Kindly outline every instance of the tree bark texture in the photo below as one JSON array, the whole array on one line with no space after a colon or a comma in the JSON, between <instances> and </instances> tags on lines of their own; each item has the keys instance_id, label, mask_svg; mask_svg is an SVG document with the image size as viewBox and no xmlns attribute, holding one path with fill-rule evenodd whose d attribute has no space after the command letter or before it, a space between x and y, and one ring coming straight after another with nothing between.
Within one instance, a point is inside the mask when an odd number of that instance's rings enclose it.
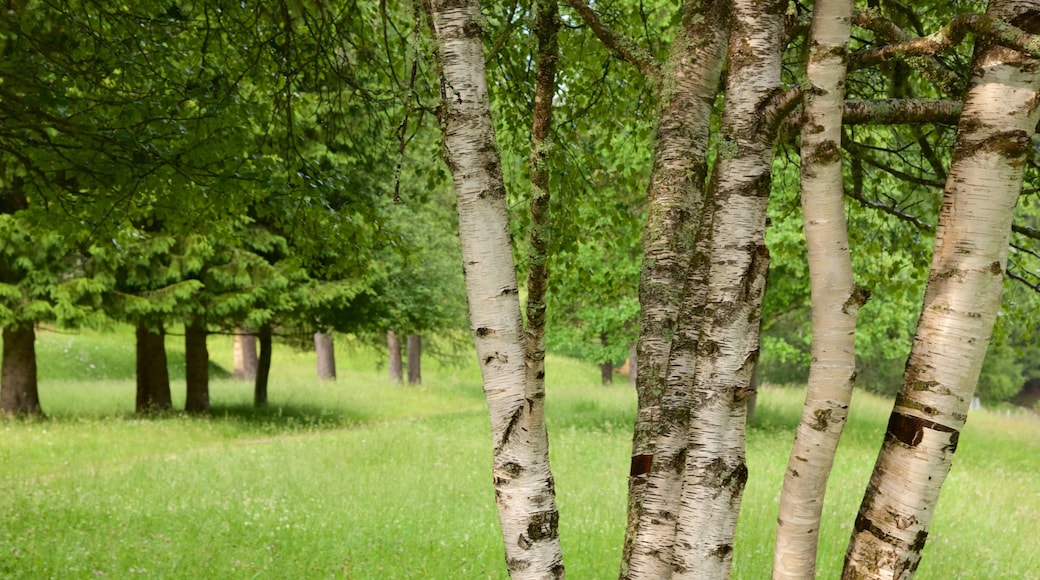
<instances>
[{"instance_id":1,"label":"tree bark texture","mask_svg":"<svg viewBox=\"0 0 1040 580\"><path fill-rule=\"evenodd\" d=\"M205 325L198 320L193 320L185 326L186 395L185 404L185 411L189 413L205 413L210 410L209 387L209 357L207 345L207 339L208 333Z\"/></svg>"},{"instance_id":2,"label":"tree bark texture","mask_svg":"<svg viewBox=\"0 0 1040 580\"><path fill-rule=\"evenodd\" d=\"M643 262L640 275L640 330L634 362L638 402L630 469L627 525L620 573L622 578L661 578L670 571L670 552L660 547L671 542L678 495L671 489L649 489L647 483L654 459L658 436L665 429L660 412L668 378L670 354L699 220L702 212L707 165L706 155L712 109L720 79L727 39L727 3L721 0L686 3L682 27L672 45L659 81L660 118L650 181L647 191L648 215L643 237ZM664 528L644 529L640 522L664 522ZM672 483L679 485L679 475Z\"/></svg>"},{"instance_id":3,"label":"tree bark texture","mask_svg":"<svg viewBox=\"0 0 1040 580\"><path fill-rule=\"evenodd\" d=\"M245 328L238 328L234 337L233 368L233 377L238 380L244 380L255 381L257 370L257 360L256 337L253 330Z\"/></svg>"},{"instance_id":4,"label":"tree bark texture","mask_svg":"<svg viewBox=\"0 0 1040 580\"><path fill-rule=\"evenodd\" d=\"M853 4L851 0L818 0L815 5L810 35L807 77L812 86L805 94L803 127L801 133L801 200L809 266L812 318L811 362L806 397L784 479L778 516L773 579L815 579L816 555L824 497L837 446L847 418L855 376L855 340L856 316L867 295L857 287L853 276L845 216L841 147L844 89Z\"/></svg>"},{"instance_id":5,"label":"tree bark texture","mask_svg":"<svg viewBox=\"0 0 1040 580\"><path fill-rule=\"evenodd\" d=\"M843 578L910 578L918 567L941 487L948 473L970 405L1001 299L1012 216L1022 186L1023 173L1040 113L1036 96L1040 90L1040 62L981 37L976 42L972 71L937 226L934 253L916 335L876 465L859 511L847 553ZM993 0L987 14L1004 22L1040 13L1040 1Z\"/></svg>"},{"instance_id":6,"label":"tree bark texture","mask_svg":"<svg viewBox=\"0 0 1040 580\"><path fill-rule=\"evenodd\" d=\"M712 211L708 279L701 329L697 345L681 503L676 528L672 578L703 580L728 577L733 555L733 541L741 499L748 474L744 452L746 407L752 373L758 354L761 310L768 260L764 237L775 133L763 111L779 91L786 1L736 0L733 4L728 51L728 69L718 157L709 194Z\"/></svg>"},{"instance_id":7,"label":"tree bark texture","mask_svg":"<svg viewBox=\"0 0 1040 580\"><path fill-rule=\"evenodd\" d=\"M399 339L394 331L387 331L388 352L389 366L389 376L391 383L398 384L402 382L403 376L402 347Z\"/></svg>"},{"instance_id":8,"label":"tree bark texture","mask_svg":"<svg viewBox=\"0 0 1040 580\"><path fill-rule=\"evenodd\" d=\"M445 159L454 179L470 319L489 411L493 446L494 486L509 573L514 578L563 578L564 571L559 542L554 483L549 467L548 440L544 422L544 392L529 381L524 332L509 233L505 190L489 107L485 73L479 0L430 1L427 5L437 40L443 108L441 118Z\"/></svg>"},{"instance_id":9,"label":"tree bark texture","mask_svg":"<svg viewBox=\"0 0 1040 580\"><path fill-rule=\"evenodd\" d=\"M22 416L34 416L43 414L39 399L36 355L35 350L35 330L31 322L15 326L7 326L3 328L3 344L2 367L0 371L0 409L3 413Z\"/></svg>"},{"instance_id":10,"label":"tree bark texture","mask_svg":"<svg viewBox=\"0 0 1040 580\"><path fill-rule=\"evenodd\" d=\"M161 324L152 327L143 322L138 322L136 330L136 401L135 409L138 414L166 411L172 409L172 402L165 344L165 333Z\"/></svg>"},{"instance_id":11,"label":"tree bark texture","mask_svg":"<svg viewBox=\"0 0 1040 580\"><path fill-rule=\"evenodd\" d=\"M420 335L412 334L407 337L407 367L408 383L411 385L421 385L422 381L421 372L422 346L422 339Z\"/></svg>"},{"instance_id":12,"label":"tree bark texture","mask_svg":"<svg viewBox=\"0 0 1040 580\"><path fill-rule=\"evenodd\" d=\"M333 336L331 332L327 333L318 332L314 334L314 344L316 356L317 374L318 381L327 381L336 379L335 354Z\"/></svg>"},{"instance_id":13,"label":"tree bark texture","mask_svg":"<svg viewBox=\"0 0 1040 580\"><path fill-rule=\"evenodd\" d=\"M254 386L254 406L259 408L268 406L268 386L273 346L272 329L269 324L265 324L259 330L257 338L259 345L259 352L256 376Z\"/></svg>"}]
</instances>

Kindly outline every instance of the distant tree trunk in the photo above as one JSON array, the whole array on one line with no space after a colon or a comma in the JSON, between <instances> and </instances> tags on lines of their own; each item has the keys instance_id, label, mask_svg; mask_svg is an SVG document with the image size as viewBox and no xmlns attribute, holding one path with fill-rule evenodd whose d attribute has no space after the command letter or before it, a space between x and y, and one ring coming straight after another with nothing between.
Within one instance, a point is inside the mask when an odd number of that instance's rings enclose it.
<instances>
[{"instance_id":1,"label":"distant tree trunk","mask_svg":"<svg viewBox=\"0 0 1040 580\"><path fill-rule=\"evenodd\" d=\"M421 374L421 366L422 340L420 335L412 334L407 337L407 363L408 383L412 385L420 385L422 381Z\"/></svg>"},{"instance_id":2,"label":"distant tree trunk","mask_svg":"<svg viewBox=\"0 0 1040 580\"><path fill-rule=\"evenodd\" d=\"M189 413L205 413L210 410L209 387L209 357L207 345L207 326L197 319L193 319L185 328L186 397L185 402L185 411Z\"/></svg>"},{"instance_id":3,"label":"distant tree trunk","mask_svg":"<svg viewBox=\"0 0 1040 580\"><path fill-rule=\"evenodd\" d=\"M1034 145L1032 139L1040 116L1036 98L1040 87L1040 62L980 36L976 41L970 84L960 121L936 231L932 263L915 337L877 461L856 519L842 577L848 579L911 578L919 564L943 483L948 474L975 390L1001 300L1013 212L1022 188L1024 170ZM1030 34L1038 32L1034 15L1040 12L1040 1L992 0L986 14L1002 22L1020 22Z\"/></svg>"},{"instance_id":4,"label":"distant tree trunk","mask_svg":"<svg viewBox=\"0 0 1040 580\"><path fill-rule=\"evenodd\" d=\"M38 392L37 364L35 350L35 331L32 323L3 327L3 342L2 371L0 371L0 409L3 413L25 416L42 415Z\"/></svg>"},{"instance_id":5,"label":"distant tree trunk","mask_svg":"<svg viewBox=\"0 0 1040 580\"><path fill-rule=\"evenodd\" d=\"M604 386L608 386L613 384L614 365L612 361L607 361L600 363L601 379L601 384ZM609 344L608 338L605 332L600 334L600 342L605 351Z\"/></svg>"},{"instance_id":6,"label":"distant tree trunk","mask_svg":"<svg viewBox=\"0 0 1040 580\"><path fill-rule=\"evenodd\" d=\"M490 420L495 495L509 574L515 580L565 577L558 532L558 516L544 417L544 371L538 366L545 354L527 345L540 343L538 324L532 325L533 337L526 336L520 309L518 286L509 231L506 194L488 99L482 36L482 19L479 0L432 0L427 3L438 46L438 64L441 77L441 121L445 158L454 180L459 231L473 338L481 370ZM535 25L540 47L555 39L555 34L546 34L558 17L553 0L539 3ZM535 78L545 78L542 71L536 70ZM545 282L536 275L535 287ZM536 107L547 99L536 97ZM537 68L545 64L539 56Z\"/></svg>"},{"instance_id":7,"label":"distant tree trunk","mask_svg":"<svg viewBox=\"0 0 1040 580\"><path fill-rule=\"evenodd\" d=\"M638 370L638 363L636 343L631 343L629 351L629 371L628 378L630 386L635 387Z\"/></svg>"},{"instance_id":8,"label":"distant tree trunk","mask_svg":"<svg viewBox=\"0 0 1040 580\"><path fill-rule=\"evenodd\" d=\"M268 403L268 382L271 363L273 341L272 338L272 329L269 324L265 324L259 330L258 338L259 346L259 354L255 380L254 397L254 407L266 407Z\"/></svg>"},{"instance_id":9,"label":"distant tree trunk","mask_svg":"<svg viewBox=\"0 0 1040 580\"><path fill-rule=\"evenodd\" d=\"M254 381L256 377L258 361L257 356L256 337L252 329L244 328L238 328L234 337L233 379Z\"/></svg>"},{"instance_id":10,"label":"distant tree trunk","mask_svg":"<svg viewBox=\"0 0 1040 580\"><path fill-rule=\"evenodd\" d=\"M855 335L857 312L868 296L854 281L845 216L841 147L845 79L853 0L816 0L813 14L806 74L812 90L806 92L801 137L801 197L810 281L812 316L811 361L806 396L785 474L778 515L773 568L773 579L815 579L817 549L824 498L836 451L849 412L855 376Z\"/></svg>"},{"instance_id":11,"label":"distant tree trunk","mask_svg":"<svg viewBox=\"0 0 1040 580\"><path fill-rule=\"evenodd\" d=\"M331 332L325 333L318 332L314 334L314 341L317 363L317 378L321 381L336 380L336 368L333 336Z\"/></svg>"},{"instance_id":12,"label":"distant tree trunk","mask_svg":"<svg viewBox=\"0 0 1040 580\"><path fill-rule=\"evenodd\" d=\"M138 322L136 332L136 375L137 391L135 411L139 414L166 411L172 409L172 401L165 344L165 333L161 323L157 325L157 330L152 331L145 322Z\"/></svg>"},{"instance_id":13,"label":"distant tree trunk","mask_svg":"<svg viewBox=\"0 0 1040 580\"><path fill-rule=\"evenodd\" d=\"M391 382L395 384L401 383L403 379L403 368L401 343L395 332L391 330L387 332L388 353L389 361L389 377Z\"/></svg>"}]
</instances>

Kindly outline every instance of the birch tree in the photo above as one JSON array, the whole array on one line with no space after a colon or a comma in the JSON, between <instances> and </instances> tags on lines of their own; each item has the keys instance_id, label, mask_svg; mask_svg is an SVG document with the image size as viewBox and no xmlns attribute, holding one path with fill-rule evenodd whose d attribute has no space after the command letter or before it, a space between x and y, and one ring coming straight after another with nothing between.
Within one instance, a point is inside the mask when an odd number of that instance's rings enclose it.
<instances>
[{"instance_id":1,"label":"birch tree","mask_svg":"<svg viewBox=\"0 0 1040 580\"><path fill-rule=\"evenodd\" d=\"M525 344L525 331L520 311L517 280L510 241L505 187L488 102L479 1L473 0L454 2L431 0L425 4L436 37L442 101L441 120L445 158L454 180L471 327L483 378L491 424L496 499L509 572L513 578L559 578L565 575L558 537L558 515L548 455L548 439L544 421L544 372L541 368L544 352L531 351Z\"/></svg>"},{"instance_id":2,"label":"birch tree","mask_svg":"<svg viewBox=\"0 0 1040 580\"><path fill-rule=\"evenodd\" d=\"M972 398L1001 299L1013 213L1022 185L1023 171L1040 114L1035 96L1040 88L1040 74L1035 57L1001 45L996 37L988 36L977 39L970 83L959 125L953 160L941 206L930 273L917 331L899 395L896 400L879 456L858 514L843 573L844 578L909 578L917 570L941 488L949 470ZM1032 26L1030 17L1040 11L1040 3L1029 0L992 0L986 14L994 20Z\"/></svg>"},{"instance_id":3,"label":"birch tree","mask_svg":"<svg viewBox=\"0 0 1040 580\"><path fill-rule=\"evenodd\" d=\"M854 281L845 220L844 187L840 144L847 53L851 29L852 2L848 0L821 0L814 5L806 74L810 87L804 98L804 115L801 134L801 200L811 285L812 311L812 354L806 398L784 480L779 509L773 569L773 578L814 578L817 543L826 485L851 401L855 372L855 329L857 312L866 297Z\"/></svg>"}]
</instances>

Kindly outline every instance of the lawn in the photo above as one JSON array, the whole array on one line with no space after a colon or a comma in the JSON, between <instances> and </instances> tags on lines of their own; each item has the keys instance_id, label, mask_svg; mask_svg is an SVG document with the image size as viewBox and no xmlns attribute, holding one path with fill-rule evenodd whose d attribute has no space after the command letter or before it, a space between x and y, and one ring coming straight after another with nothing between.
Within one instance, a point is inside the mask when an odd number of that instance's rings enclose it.
<instances>
[{"instance_id":1,"label":"lawn","mask_svg":"<svg viewBox=\"0 0 1040 580\"><path fill-rule=\"evenodd\" d=\"M49 420L0 422L0 578L65 578L149 576L171 578L505 578L493 500L487 418L475 364L467 358L462 365L425 360L423 387L390 385L379 353L341 339L338 344L339 379L333 384L315 381L313 355L278 347L273 363L269 410L251 409L251 385L224 377L212 381L213 414L205 419L178 415L144 420L133 416L132 333L40 334L41 399ZM1040 419L983 411L971 416L940 503L918 578L1040 579L1040 552L1034 548L1040 525ZM633 394L625 382L604 389L594 365L550 356L547 408L561 519L561 537L569 576L582 579L616 578L623 526ZM749 479L737 541L734 578L768 578L778 495L802 395L796 388L764 388L748 438ZM859 392L829 487L821 551L820 578L837 578L853 518L880 443L890 402ZM210 350L218 369L230 369L231 343L226 337L211 337ZM182 377L183 348L173 336L168 341L174 377ZM175 406L183 403L183 379L174 380Z\"/></svg>"}]
</instances>

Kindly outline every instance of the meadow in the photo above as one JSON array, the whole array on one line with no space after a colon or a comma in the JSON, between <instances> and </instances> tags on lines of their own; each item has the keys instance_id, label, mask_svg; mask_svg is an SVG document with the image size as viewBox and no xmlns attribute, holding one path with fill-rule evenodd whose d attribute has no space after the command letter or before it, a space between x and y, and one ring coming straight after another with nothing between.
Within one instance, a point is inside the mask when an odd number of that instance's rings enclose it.
<instances>
[{"instance_id":1,"label":"meadow","mask_svg":"<svg viewBox=\"0 0 1040 580\"><path fill-rule=\"evenodd\" d=\"M133 346L129 330L104 334L41 333L38 342L44 420L0 420L0 578L158 577L163 578L267 578L450 579L505 578L502 550L493 502L488 426L477 368L468 357L460 363L424 359L423 386L391 385L380 353L337 336L338 381L320 384L315 378L313 354L276 346L268 409L252 409L252 385L226 377L231 364L231 340L214 335L208 344L216 366L212 386L213 412L206 418L177 414L153 418L134 417ZM941 499L918 578L1040 579L1040 419L982 410L970 416ZM625 381L603 388L596 366L560 357L548 358L547 410L561 519L560 533L569 577L581 579L616 578L622 535L634 394ZM803 393L797 388L765 386L748 433L749 483L744 497L733 574L736 579L768 578L779 492ZM837 578L855 514L881 440L891 402L857 392L827 495L818 577ZM183 349L176 337L168 337L175 405L183 404Z\"/></svg>"}]
</instances>

